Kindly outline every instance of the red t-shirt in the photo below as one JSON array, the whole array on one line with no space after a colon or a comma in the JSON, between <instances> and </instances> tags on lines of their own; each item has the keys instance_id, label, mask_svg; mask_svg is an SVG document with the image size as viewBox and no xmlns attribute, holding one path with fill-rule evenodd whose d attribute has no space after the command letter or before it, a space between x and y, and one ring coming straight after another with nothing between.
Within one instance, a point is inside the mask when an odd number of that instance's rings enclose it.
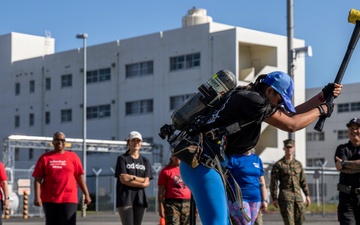
<instances>
[{"instance_id":1,"label":"red t-shirt","mask_svg":"<svg viewBox=\"0 0 360 225\"><path fill-rule=\"evenodd\" d=\"M179 167L171 166L166 166L160 173L158 179L158 185L164 185L165 191L165 198L187 199L191 199L191 194L190 189L186 186L181 177Z\"/></svg>"},{"instance_id":2,"label":"red t-shirt","mask_svg":"<svg viewBox=\"0 0 360 225\"><path fill-rule=\"evenodd\" d=\"M2 163L0 163L0 190L1 188L0 200L4 199L4 193L2 183L3 181L7 181L8 179L5 168L4 167Z\"/></svg>"},{"instance_id":3,"label":"red t-shirt","mask_svg":"<svg viewBox=\"0 0 360 225\"><path fill-rule=\"evenodd\" d=\"M78 203L78 189L77 185L76 178L84 174L80 160L76 153L69 151L65 151L65 153L61 154L52 151L42 155L37 162L32 177L38 177L43 178L43 182L41 185L41 193L40 195L42 202L65 203Z\"/></svg>"}]
</instances>

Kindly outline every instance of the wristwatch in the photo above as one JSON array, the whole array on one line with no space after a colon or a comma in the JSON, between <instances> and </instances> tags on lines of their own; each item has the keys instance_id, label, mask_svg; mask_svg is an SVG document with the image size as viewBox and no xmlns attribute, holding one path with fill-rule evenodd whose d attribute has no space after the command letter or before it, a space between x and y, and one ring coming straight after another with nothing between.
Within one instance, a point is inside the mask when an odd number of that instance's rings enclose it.
<instances>
[{"instance_id":1,"label":"wristwatch","mask_svg":"<svg viewBox=\"0 0 360 225\"><path fill-rule=\"evenodd\" d=\"M268 203L268 200L261 200L261 202L265 202Z\"/></svg>"},{"instance_id":2,"label":"wristwatch","mask_svg":"<svg viewBox=\"0 0 360 225\"><path fill-rule=\"evenodd\" d=\"M345 167L345 161L341 161L341 166L344 167Z\"/></svg>"},{"instance_id":3,"label":"wristwatch","mask_svg":"<svg viewBox=\"0 0 360 225\"><path fill-rule=\"evenodd\" d=\"M7 196L6 195L5 200L10 200L10 198L11 197Z\"/></svg>"}]
</instances>

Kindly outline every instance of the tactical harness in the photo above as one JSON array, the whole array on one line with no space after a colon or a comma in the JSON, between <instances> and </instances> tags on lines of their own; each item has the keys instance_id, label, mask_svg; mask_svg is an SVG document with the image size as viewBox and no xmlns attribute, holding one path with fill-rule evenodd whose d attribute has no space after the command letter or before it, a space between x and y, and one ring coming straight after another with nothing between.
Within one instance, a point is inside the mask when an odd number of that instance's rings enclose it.
<instances>
[{"instance_id":1,"label":"tactical harness","mask_svg":"<svg viewBox=\"0 0 360 225\"><path fill-rule=\"evenodd\" d=\"M249 222L251 220L244 210L242 199L242 193L238 184L228 169L223 167L220 161L225 161L225 151L227 142L226 137L231 134L237 133L245 127L257 121L254 120L246 123L237 122L224 126L190 137L186 135L178 142L173 151L173 155L177 157L185 163L194 168L201 164L206 167L213 169L218 172L222 179L228 200L228 205L230 213L229 217L230 217L231 224L235 225L240 224L240 217L242 217ZM195 202L192 196L191 200L190 219L190 225L195 225L196 223L195 215L196 209ZM228 176L234 180L235 190L233 190L227 178Z\"/></svg>"}]
</instances>

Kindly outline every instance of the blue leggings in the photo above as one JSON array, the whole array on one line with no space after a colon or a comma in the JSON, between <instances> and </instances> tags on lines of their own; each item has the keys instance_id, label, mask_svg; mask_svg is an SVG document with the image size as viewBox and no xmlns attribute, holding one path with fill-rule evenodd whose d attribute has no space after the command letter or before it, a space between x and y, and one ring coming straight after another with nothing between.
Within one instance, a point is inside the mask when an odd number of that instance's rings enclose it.
<instances>
[{"instance_id":1,"label":"blue leggings","mask_svg":"<svg viewBox=\"0 0 360 225\"><path fill-rule=\"evenodd\" d=\"M180 166L180 170L182 178L185 183L190 189L195 200L197 206L201 221L203 225L229 225L228 212L228 208L226 198L226 194L222 180L220 175L213 169L208 168L200 164L194 169L182 162L181 162Z\"/></svg>"}]
</instances>

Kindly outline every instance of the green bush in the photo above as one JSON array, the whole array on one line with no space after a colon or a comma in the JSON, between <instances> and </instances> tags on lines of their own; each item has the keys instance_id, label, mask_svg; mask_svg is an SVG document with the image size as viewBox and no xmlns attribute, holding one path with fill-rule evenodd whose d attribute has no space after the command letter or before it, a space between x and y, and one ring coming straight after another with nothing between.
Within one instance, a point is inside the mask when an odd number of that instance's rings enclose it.
<instances>
[{"instance_id":1,"label":"green bush","mask_svg":"<svg viewBox=\"0 0 360 225\"><path fill-rule=\"evenodd\" d=\"M310 206L306 208L307 213L322 213L323 209L322 204L318 205L315 203L311 203L311 205ZM337 211L337 204L335 203L327 203L329 204L325 204L325 213L336 213ZM276 208L271 204L269 204L268 209L269 212L279 211L280 210Z\"/></svg>"},{"instance_id":2,"label":"green bush","mask_svg":"<svg viewBox=\"0 0 360 225\"><path fill-rule=\"evenodd\" d=\"M155 212L156 211L155 208L155 201L157 201L157 198L153 197L149 197L147 198L148 206L147 211Z\"/></svg>"},{"instance_id":3,"label":"green bush","mask_svg":"<svg viewBox=\"0 0 360 225\"><path fill-rule=\"evenodd\" d=\"M99 196L99 200L98 209L99 211L104 210L112 210L113 208L113 203L111 197L108 195L104 195L106 196ZM96 198L95 194L90 193L90 198L91 196L92 201L87 207L87 211L95 211L96 207ZM82 208L82 196L80 196L80 199L78 205L77 210L81 210Z\"/></svg>"},{"instance_id":4,"label":"green bush","mask_svg":"<svg viewBox=\"0 0 360 225\"><path fill-rule=\"evenodd\" d=\"M307 209L307 212L314 213L321 213L323 212L323 208L322 204L318 205L316 203L312 203ZM325 213L336 213L337 211L337 204L335 203L326 203L324 209Z\"/></svg>"}]
</instances>

